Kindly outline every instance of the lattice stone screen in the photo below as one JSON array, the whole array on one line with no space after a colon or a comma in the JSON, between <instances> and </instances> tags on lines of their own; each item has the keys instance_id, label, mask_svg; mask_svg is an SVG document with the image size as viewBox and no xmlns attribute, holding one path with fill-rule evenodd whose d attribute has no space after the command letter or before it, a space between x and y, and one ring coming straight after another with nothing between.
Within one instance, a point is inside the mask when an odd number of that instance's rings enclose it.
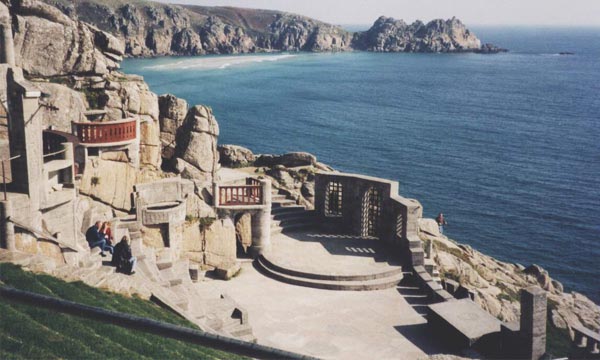
<instances>
[{"instance_id":1,"label":"lattice stone screen","mask_svg":"<svg viewBox=\"0 0 600 360\"><path fill-rule=\"evenodd\" d=\"M363 197L362 212L362 222L361 235L364 237L379 237L379 227L382 209L382 196L379 190L371 186L365 193Z\"/></svg>"},{"instance_id":2,"label":"lattice stone screen","mask_svg":"<svg viewBox=\"0 0 600 360\"><path fill-rule=\"evenodd\" d=\"M337 217L342 216L342 209L343 187L340 182L333 181L328 183L325 198L325 215L328 216Z\"/></svg>"}]
</instances>

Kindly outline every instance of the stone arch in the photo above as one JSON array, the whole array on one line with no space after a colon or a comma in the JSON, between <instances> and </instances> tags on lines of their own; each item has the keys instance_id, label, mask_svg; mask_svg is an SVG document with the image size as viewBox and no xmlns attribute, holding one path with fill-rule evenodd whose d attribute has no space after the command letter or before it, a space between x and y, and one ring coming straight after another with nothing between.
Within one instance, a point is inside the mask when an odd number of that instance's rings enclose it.
<instances>
[{"instance_id":1,"label":"stone arch","mask_svg":"<svg viewBox=\"0 0 600 360\"><path fill-rule=\"evenodd\" d=\"M375 187L371 186L363 193L361 208L361 236L367 238L379 237L379 229L381 221L382 209L382 195L380 190Z\"/></svg>"},{"instance_id":2,"label":"stone arch","mask_svg":"<svg viewBox=\"0 0 600 360\"><path fill-rule=\"evenodd\" d=\"M252 215L247 212L243 212L245 213L240 213L235 216L235 230L237 253L237 257L245 257L248 253L248 249L252 244Z\"/></svg>"}]
</instances>

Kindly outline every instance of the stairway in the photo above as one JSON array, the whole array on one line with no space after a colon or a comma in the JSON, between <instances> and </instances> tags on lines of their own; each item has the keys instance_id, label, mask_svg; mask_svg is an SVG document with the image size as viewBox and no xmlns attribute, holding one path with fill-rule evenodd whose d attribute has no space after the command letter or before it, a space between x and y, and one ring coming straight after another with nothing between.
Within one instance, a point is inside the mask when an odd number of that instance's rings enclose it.
<instances>
[{"instance_id":1,"label":"stairway","mask_svg":"<svg viewBox=\"0 0 600 360\"><path fill-rule=\"evenodd\" d=\"M273 190L271 212L271 235L276 235L281 233L299 231L314 227L316 224L315 218L313 210L308 210L303 206L297 205L295 200L289 199L285 194L279 194L279 190Z\"/></svg>"},{"instance_id":2,"label":"stairway","mask_svg":"<svg viewBox=\"0 0 600 360\"><path fill-rule=\"evenodd\" d=\"M141 227L135 219L128 217L119 222L117 229L129 234L133 254L138 260L135 275L118 274L110 264L111 256L101 257L99 247L81 253L79 262L73 265L65 264L57 265L53 259L43 256L0 249L0 262L11 262L31 271L46 273L69 282L81 281L90 286L107 290L127 296L136 295L144 299L151 299L168 307L205 331L250 342L256 341L244 310L230 298L226 296L208 298L197 290L192 281L189 273L190 265L188 259L176 259L170 248L157 250L143 246Z\"/></svg>"},{"instance_id":3,"label":"stairway","mask_svg":"<svg viewBox=\"0 0 600 360\"><path fill-rule=\"evenodd\" d=\"M428 295L424 292L420 288L414 278L414 276L411 271L410 275L407 274L397 287L397 290L403 297L412 308L422 317L427 318L428 315L427 306L432 303L432 302Z\"/></svg>"},{"instance_id":4,"label":"stairway","mask_svg":"<svg viewBox=\"0 0 600 360\"><path fill-rule=\"evenodd\" d=\"M271 261L261 254L257 259L255 264L259 271L265 275L279 281L294 285L329 290L356 291L362 291L379 290L396 287L402 280L405 274L402 268L399 267L378 273L373 274L355 275L337 275L308 273L286 268Z\"/></svg>"},{"instance_id":5,"label":"stairway","mask_svg":"<svg viewBox=\"0 0 600 360\"><path fill-rule=\"evenodd\" d=\"M138 259L137 269L139 276L143 277L151 284L150 288L151 296L154 300L164 304L204 330L214 332L254 343L256 340L248 323L233 317L233 315L241 312L240 308L233 300L225 296L218 298L206 299L202 294L198 293L192 282L189 271L190 264L188 259L178 259L171 248L157 249L143 247L141 228L137 221L124 221L119 225L126 227L130 235L132 252Z\"/></svg>"}]
</instances>

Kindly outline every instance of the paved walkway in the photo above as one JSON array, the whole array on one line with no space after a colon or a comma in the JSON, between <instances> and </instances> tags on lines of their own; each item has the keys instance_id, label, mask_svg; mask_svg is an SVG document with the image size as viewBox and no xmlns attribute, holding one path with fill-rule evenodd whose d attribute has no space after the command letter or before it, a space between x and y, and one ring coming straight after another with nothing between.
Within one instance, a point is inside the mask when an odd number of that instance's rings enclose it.
<instances>
[{"instance_id":1,"label":"paved walkway","mask_svg":"<svg viewBox=\"0 0 600 360\"><path fill-rule=\"evenodd\" d=\"M201 292L218 294L227 293L249 312L249 319L259 343L327 359L418 359L437 351L427 331L426 320L417 313L408 293L402 287L373 291L337 291L316 289L286 284L264 276L258 272L250 262L244 262L240 275L229 281L210 281L197 284ZM352 269L351 274L365 270L369 272L389 266L386 261L379 261L383 250L375 240L360 240L348 238L328 238L300 237L293 243L294 236L279 235L273 238L275 254L281 259L302 248L302 253L297 253L291 258L302 259L301 263L296 262L295 266L305 270L314 268L336 273L347 273L343 269ZM278 253L279 246L287 250Z\"/></svg>"}]
</instances>

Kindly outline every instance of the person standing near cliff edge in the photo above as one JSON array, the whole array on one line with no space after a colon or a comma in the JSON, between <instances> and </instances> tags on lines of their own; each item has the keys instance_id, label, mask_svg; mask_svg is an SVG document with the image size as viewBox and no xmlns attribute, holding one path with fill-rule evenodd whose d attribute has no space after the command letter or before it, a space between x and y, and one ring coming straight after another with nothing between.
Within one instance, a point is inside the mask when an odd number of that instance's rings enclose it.
<instances>
[{"instance_id":1,"label":"person standing near cliff edge","mask_svg":"<svg viewBox=\"0 0 600 360\"><path fill-rule=\"evenodd\" d=\"M440 234L442 234L443 236L444 230L444 225L448 225L446 221L443 213L439 213L437 217L436 216L436 221L439 227Z\"/></svg>"}]
</instances>

